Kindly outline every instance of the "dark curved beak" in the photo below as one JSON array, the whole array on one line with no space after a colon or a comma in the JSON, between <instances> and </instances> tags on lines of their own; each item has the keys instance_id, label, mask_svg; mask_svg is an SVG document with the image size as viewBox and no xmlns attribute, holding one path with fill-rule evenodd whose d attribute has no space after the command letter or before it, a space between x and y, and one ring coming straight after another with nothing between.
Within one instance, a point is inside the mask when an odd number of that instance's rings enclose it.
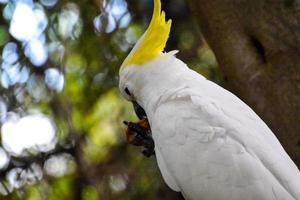
<instances>
[{"instance_id":1,"label":"dark curved beak","mask_svg":"<svg viewBox=\"0 0 300 200\"><path fill-rule=\"evenodd\" d=\"M145 111L137 102L133 101L132 104L133 102L133 106L136 114L139 119L143 119L147 118L147 116Z\"/></svg>"}]
</instances>

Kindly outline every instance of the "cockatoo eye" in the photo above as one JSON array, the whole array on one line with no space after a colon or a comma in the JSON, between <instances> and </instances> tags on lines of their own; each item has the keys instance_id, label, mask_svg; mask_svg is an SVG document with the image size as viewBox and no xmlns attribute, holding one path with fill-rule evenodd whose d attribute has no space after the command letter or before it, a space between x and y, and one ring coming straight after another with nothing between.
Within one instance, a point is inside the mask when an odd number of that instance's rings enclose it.
<instances>
[{"instance_id":1,"label":"cockatoo eye","mask_svg":"<svg viewBox=\"0 0 300 200\"><path fill-rule=\"evenodd\" d=\"M126 87L124 90L127 95L131 96L131 94L128 88Z\"/></svg>"}]
</instances>

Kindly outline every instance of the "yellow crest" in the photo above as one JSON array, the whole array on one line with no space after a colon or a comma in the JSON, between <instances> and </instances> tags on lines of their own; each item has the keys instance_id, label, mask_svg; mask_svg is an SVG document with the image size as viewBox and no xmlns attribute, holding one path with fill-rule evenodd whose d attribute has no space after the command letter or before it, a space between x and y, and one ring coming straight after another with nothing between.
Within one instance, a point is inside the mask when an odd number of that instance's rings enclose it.
<instances>
[{"instance_id":1,"label":"yellow crest","mask_svg":"<svg viewBox=\"0 0 300 200\"><path fill-rule=\"evenodd\" d=\"M161 11L161 4L160 0L154 0L154 9L152 18L149 26L146 31L141 38L137 43L131 52L127 57L122 65L121 69L129 65L134 64L138 64L140 65L144 63L153 59L163 51L165 47L169 36L171 25L171 20L165 21L165 15L164 11Z\"/></svg>"}]
</instances>

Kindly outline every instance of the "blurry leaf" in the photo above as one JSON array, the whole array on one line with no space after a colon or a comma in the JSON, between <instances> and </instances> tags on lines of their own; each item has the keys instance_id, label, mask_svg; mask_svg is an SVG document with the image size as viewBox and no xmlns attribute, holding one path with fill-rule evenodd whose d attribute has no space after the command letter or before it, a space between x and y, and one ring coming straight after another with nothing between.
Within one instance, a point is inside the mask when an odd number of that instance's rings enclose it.
<instances>
[{"instance_id":1,"label":"blurry leaf","mask_svg":"<svg viewBox=\"0 0 300 200\"><path fill-rule=\"evenodd\" d=\"M188 31L185 31L181 33L180 40L180 49L186 50L187 49L191 49L192 46L195 45L195 38L192 32Z\"/></svg>"},{"instance_id":2,"label":"blurry leaf","mask_svg":"<svg viewBox=\"0 0 300 200\"><path fill-rule=\"evenodd\" d=\"M94 162L98 162L105 158L109 152L110 147L116 144L120 135L115 135L118 133L118 129L121 124L116 124L120 115L122 109L126 104L119 99L118 92L114 89L113 89L105 95L102 95L100 99L99 99L91 113L86 117L86 121L85 126L90 127L89 131L88 144L85 149L86 156Z\"/></svg>"},{"instance_id":3,"label":"blurry leaf","mask_svg":"<svg viewBox=\"0 0 300 200\"><path fill-rule=\"evenodd\" d=\"M27 196L26 194L27 198L25 199L30 200L41 200L43 199L41 194L40 193L40 189L42 188L38 187L30 187L27 191Z\"/></svg>"},{"instance_id":4,"label":"blurry leaf","mask_svg":"<svg viewBox=\"0 0 300 200\"><path fill-rule=\"evenodd\" d=\"M6 30L3 26L0 26L0 46L2 46L7 42L8 38L8 34Z\"/></svg>"},{"instance_id":5,"label":"blurry leaf","mask_svg":"<svg viewBox=\"0 0 300 200\"><path fill-rule=\"evenodd\" d=\"M53 185L51 189L51 192L49 196L49 200L54 200L63 199L67 200L68 199L73 199L72 196L73 185L72 182L73 181L71 177L69 176L65 176L67 177L57 178L58 179L54 180Z\"/></svg>"},{"instance_id":6,"label":"blurry leaf","mask_svg":"<svg viewBox=\"0 0 300 200\"><path fill-rule=\"evenodd\" d=\"M133 24L127 29L126 34L126 39L128 43L133 45L141 36L143 34L143 30L142 27L136 24Z\"/></svg>"},{"instance_id":7,"label":"blurry leaf","mask_svg":"<svg viewBox=\"0 0 300 200\"><path fill-rule=\"evenodd\" d=\"M66 64L66 69L68 73L72 73L81 74L83 73L86 67L86 63L84 58L78 53L73 52L70 54L68 54Z\"/></svg>"},{"instance_id":8,"label":"blurry leaf","mask_svg":"<svg viewBox=\"0 0 300 200\"><path fill-rule=\"evenodd\" d=\"M217 66L217 62L214 54L211 49L210 49L207 47L202 47L204 48L199 48L198 53L199 57L200 55L201 62L205 63L210 66L213 67Z\"/></svg>"},{"instance_id":9,"label":"blurry leaf","mask_svg":"<svg viewBox=\"0 0 300 200\"><path fill-rule=\"evenodd\" d=\"M88 186L89 187L85 187L83 190L82 195L82 200L98 200L98 194L95 188L90 186Z\"/></svg>"},{"instance_id":10,"label":"blurry leaf","mask_svg":"<svg viewBox=\"0 0 300 200\"><path fill-rule=\"evenodd\" d=\"M81 33L82 29L82 25L80 17L80 12L78 8L77 4L73 3L67 3L62 11L59 16L58 25L58 31L61 36L63 39L67 39L69 38L74 39L78 38Z\"/></svg>"}]
</instances>

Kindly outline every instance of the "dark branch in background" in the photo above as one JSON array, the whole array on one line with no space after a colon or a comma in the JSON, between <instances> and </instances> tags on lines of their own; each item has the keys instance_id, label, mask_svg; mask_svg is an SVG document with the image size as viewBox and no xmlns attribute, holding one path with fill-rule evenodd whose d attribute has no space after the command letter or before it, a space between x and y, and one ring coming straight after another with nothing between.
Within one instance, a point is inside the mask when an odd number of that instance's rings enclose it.
<instances>
[{"instance_id":1,"label":"dark branch in background","mask_svg":"<svg viewBox=\"0 0 300 200\"><path fill-rule=\"evenodd\" d=\"M19 157L10 157L10 160L6 168L0 170L0 180L2 181L6 178L6 174L10 171L17 168L21 168L23 170L30 170L33 163L36 163L43 167L46 161L52 156L56 156L65 153L74 156L74 146L66 145L64 146L58 146L54 149L51 151L43 153L39 153L33 156ZM6 184L1 184L4 185Z\"/></svg>"},{"instance_id":2,"label":"dark branch in background","mask_svg":"<svg viewBox=\"0 0 300 200\"><path fill-rule=\"evenodd\" d=\"M299 167L300 165L300 149L297 144L300 139L300 117L300 78L299 74L300 68L300 59L299 55L300 49L300 32L294 30L298 30L300 23L299 0L286 0L282 1L270 0L255 0L249 1L243 0L239 1L231 0L227 1L219 0L188 0L190 7L194 12L195 17L199 24L202 32L206 40L214 52L221 68L226 79L225 86L252 107L257 113L268 125L276 135L286 150Z\"/></svg>"},{"instance_id":3,"label":"dark branch in background","mask_svg":"<svg viewBox=\"0 0 300 200\"><path fill-rule=\"evenodd\" d=\"M74 199L76 200L80 200L81 198L83 189L85 185L89 182L87 174L90 173L90 169L87 169L86 164L83 157L82 147L85 141L85 138L86 134L78 132L73 125L72 120L73 122L72 115L72 105L66 98L63 100L59 98L53 98L49 105L53 111L55 116L58 118L63 120L67 126L68 132L69 130L68 137L70 141L72 141L73 148L72 149L72 154L71 154L74 158L77 165L76 169L74 183L75 181L74 188Z\"/></svg>"},{"instance_id":4,"label":"dark branch in background","mask_svg":"<svg viewBox=\"0 0 300 200\"><path fill-rule=\"evenodd\" d=\"M32 164L37 164L43 169L45 163L50 157L65 154L71 155L74 159L77 165L77 170L75 174L76 178L75 179L76 185L75 183L74 197L79 198L80 200L81 196L83 187L89 182L86 174L90 172L85 166L85 162L82 155L82 146L85 140L85 134L81 134L76 131L72 124L72 107L70 103L66 100L62 101L63 100L57 98L53 98L49 103L49 105L52 109L56 118L64 120L64 121L68 128L68 136L63 143L56 146L53 150L46 152L40 152L36 154L27 156L10 156L8 165L4 168L0 170L0 183L4 188L9 195L10 191L8 186L6 182L5 184L6 176L11 170L16 169L22 169L22 171L32 171Z\"/></svg>"},{"instance_id":5,"label":"dark branch in background","mask_svg":"<svg viewBox=\"0 0 300 200\"><path fill-rule=\"evenodd\" d=\"M76 146L71 143L66 143L62 145L57 145L53 150L46 152L41 152L37 154L32 156L16 157L14 156L10 157L9 163L8 164L5 168L0 170L0 183L5 191L6 193L2 194L0 192L0 197L1 195L5 195L7 194L7 199L11 195L14 190L10 190L10 188L7 184L6 180L6 176L11 170L16 169L20 169L23 171L30 171L34 174L34 169L32 168L32 164L38 164L42 170L44 166L46 161L53 156L58 156L62 154L66 154L70 155L75 158L76 156L75 150ZM37 178L34 180L36 181L39 179Z\"/></svg>"}]
</instances>

